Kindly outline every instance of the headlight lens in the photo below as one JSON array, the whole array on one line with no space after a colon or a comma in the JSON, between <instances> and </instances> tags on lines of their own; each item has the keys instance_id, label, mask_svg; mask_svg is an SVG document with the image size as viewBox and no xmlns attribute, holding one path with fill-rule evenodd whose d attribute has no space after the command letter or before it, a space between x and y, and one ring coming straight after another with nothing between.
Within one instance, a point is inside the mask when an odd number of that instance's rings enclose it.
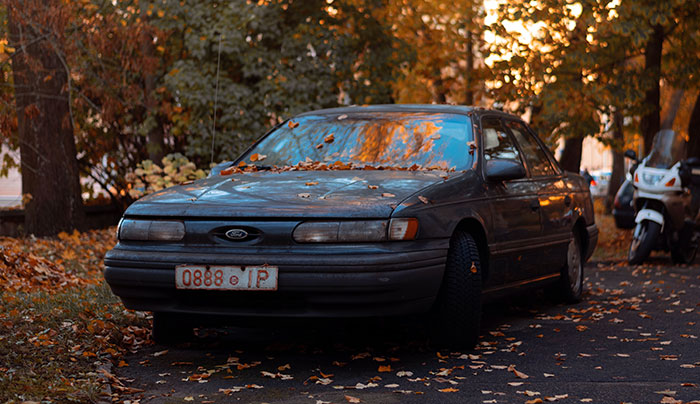
<instances>
[{"instance_id":1,"label":"headlight lens","mask_svg":"<svg viewBox=\"0 0 700 404\"><path fill-rule=\"evenodd\" d=\"M382 220L343 221L327 222L308 222L302 223L295 228L293 235L295 241L301 243L324 243L347 242L375 242L391 240L410 240L415 239L418 227L418 219L410 218L399 218L388 221Z\"/></svg>"},{"instance_id":2,"label":"headlight lens","mask_svg":"<svg viewBox=\"0 0 700 404\"><path fill-rule=\"evenodd\" d=\"M183 239L185 234L185 227L183 222L174 220L145 220L123 219L120 224L119 229L119 240L125 240L148 241L178 241Z\"/></svg>"},{"instance_id":3,"label":"headlight lens","mask_svg":"<svg viewBox=\"0 0 700 404\"><path fill-rule=\"evenodd\" d=\"M660 181L663 177L662 175L658 175L643 173L642 178L644 182L650 185L654 185Z\"/></svg>"}]
</instances>

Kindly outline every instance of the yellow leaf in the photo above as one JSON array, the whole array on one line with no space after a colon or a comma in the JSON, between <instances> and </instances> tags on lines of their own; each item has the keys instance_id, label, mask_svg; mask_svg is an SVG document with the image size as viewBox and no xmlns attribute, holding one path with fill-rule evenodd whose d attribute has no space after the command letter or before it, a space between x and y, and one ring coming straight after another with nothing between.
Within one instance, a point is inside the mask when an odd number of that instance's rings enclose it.
<instances>
[{"instance_id":1,"label":"yellow leaf","mask_svg":"<svg viewBox=\"0 0 700 404\"><path fill-rule=\"evenodd\" d=\"M164 17L165 13L164 10L158 10L157 14L160 18Z\"/></svg>"},{"instance_id":2,"label":"yellow leaf","mask_svg":"<svg viewBox=\"0 0 700 404\"><path fill-rule=\"evenodd\" d=\"M450 388L439 389L438 391L443 392L457 392L460 390L455 388L450 387Z\"/></svg>"},{"instance_id":3,"label":"yellow leaf","mask_svg":"<svg viewBox=\"0 0 700 404\"><path fill-rule=\"evenodd\" d=\"M390 365L383 365L378 367L378 372L391 372L392 370Z\"/></svg>"}]
</instances>

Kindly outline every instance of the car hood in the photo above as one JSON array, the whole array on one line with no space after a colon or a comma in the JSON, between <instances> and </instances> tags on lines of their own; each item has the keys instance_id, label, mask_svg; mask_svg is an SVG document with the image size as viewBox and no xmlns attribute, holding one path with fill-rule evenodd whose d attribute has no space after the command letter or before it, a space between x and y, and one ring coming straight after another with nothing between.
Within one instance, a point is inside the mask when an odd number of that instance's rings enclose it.
<instances>
[{"instance_id":1,"label":"car hood","mask_svg":"<svg viewBox=\"0 0 700 404\"><path fill-rule=\"evenodd\" d=\"M223 176L217 175L187 185L175 186L144 197L130 206L124 215L131 216L228 217L291 217L388 218L397 205L410 196L427 187L456 174L442 171L403 171L379 170L375 171L347 170L332 171L301 171L277 172L264 171Z\"/></svg>"}]
</instances>

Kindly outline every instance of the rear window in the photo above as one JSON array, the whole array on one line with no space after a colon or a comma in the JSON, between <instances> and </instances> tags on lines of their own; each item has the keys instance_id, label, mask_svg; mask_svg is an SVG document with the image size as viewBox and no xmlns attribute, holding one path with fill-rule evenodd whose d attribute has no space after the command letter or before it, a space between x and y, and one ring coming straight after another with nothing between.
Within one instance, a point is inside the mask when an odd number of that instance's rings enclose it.
<instances>
[{"instance_id":1,"label":"rear window","mask_svg":"<svg viewBox=\"0 0 700 404\"><path fill-rule=\"evenodd\" d=\"M469 144L473 139L469 117L457 114L410 112L358 112L350 114L334 114L312 115L296 118L272 132L245 155L243 160L248 164L283 167L306 162L320 162L330 164L340 162L353 168L374 167L417 169L462 170L471 167L473 157Z\"/></svg>"}]
</instances>

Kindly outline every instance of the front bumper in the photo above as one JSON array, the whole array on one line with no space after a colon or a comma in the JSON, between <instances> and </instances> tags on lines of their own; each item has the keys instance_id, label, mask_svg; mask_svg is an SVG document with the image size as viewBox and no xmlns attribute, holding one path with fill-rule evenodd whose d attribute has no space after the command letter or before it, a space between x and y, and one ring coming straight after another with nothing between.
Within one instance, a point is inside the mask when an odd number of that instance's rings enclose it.
<instances>
[{"instance_id":1,"label":"front bumper","mask_svg":"<svg viewBox=\"0 0 700 404\"><path fill-rule=\"evenodd\" d=\"M429 310L438 294L444 269L449 239L424 241L385 243L378 246L334 245L302 246L297 253L288 249L258 249L254 251L228 252L189 249L181 251L167 251L140 248L132 249L119 244L105 256L105 278L114 293L121 298L127 308L136 310L250 317L365 317L399 315L425 312ZM175 288L175 266L180 264L239 265L257 265L266 264L279 267L278 291L242 291L180 290Z\"/></svg>"}]
</instances>

